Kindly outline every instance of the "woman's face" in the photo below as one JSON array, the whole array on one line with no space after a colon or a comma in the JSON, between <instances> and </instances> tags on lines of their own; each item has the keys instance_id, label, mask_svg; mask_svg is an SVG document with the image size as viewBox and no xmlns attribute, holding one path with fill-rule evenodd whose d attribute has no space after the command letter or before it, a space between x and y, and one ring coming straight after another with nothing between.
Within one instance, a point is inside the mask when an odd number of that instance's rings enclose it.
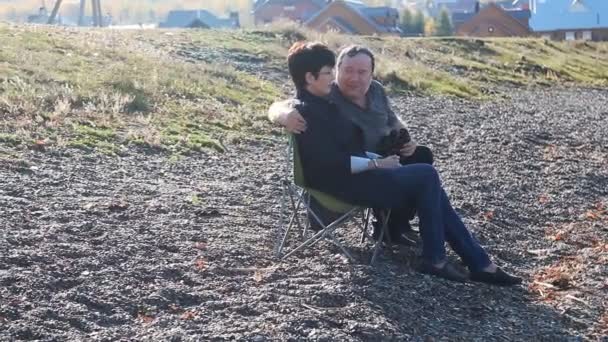
<instances>
[{"instance_id":1,"label":"woman's face","mask_svg":"<svg viewBox=\"0 0 608 342\"><path fill-rule=\"evenodd\" d=\"M307 85L307 90L313 94L319 96L326 96L330 94L331 88L332 83L334 79L334 68L329 66L324 66L319 72L316 79L312 73L307 73L306 76Z\"/></svg>"}]
</instances>

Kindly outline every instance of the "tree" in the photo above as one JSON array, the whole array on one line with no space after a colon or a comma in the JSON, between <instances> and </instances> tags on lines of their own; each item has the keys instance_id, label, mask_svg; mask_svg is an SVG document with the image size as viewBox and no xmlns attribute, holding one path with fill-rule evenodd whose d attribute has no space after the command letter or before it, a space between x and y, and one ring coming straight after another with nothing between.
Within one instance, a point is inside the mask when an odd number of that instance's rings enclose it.
<instances>
[{"instance_id":1,"label":"tree","mask_svg":"<svg viewBox=\"0 0 608 342\"><path fill-rule=\"evenodd\" d=\"M439 20L437 24L436 31L436 35L439 36L448 36L452 35L452 25L449 13L447 9L443 8L440 13Z\"/></svg>"},{"instance_id":2,"label":"tree","mask_svg":"<svg viewBox=\"0 0 608 342\"><path fill-rule=\"evenodd\" d=\"M436 32L435 31L436 27L435 26L435 22L433 18L431 17L427 17L425 21L424 32L425 36L434 36Z\"/></svg>"},{"instance_id":3,"label":"tree","mask_svg":"<svg viewBox=\"0 0 608 342\"><path fill-rule=\"evenodd\" d=\"M400 26L399 24L401 31L402 29L403 34L408 34L412 33L411 30L412 30L413 18L411 11L408 9L404 9L401 15L400 24Z\"/></svg>"},{"instance_id":4,"label":"tree","mask_svg":"<svg viewBox=\"0 0 608 342\"><path fill-rule=\"evenodd\" d=\"M412 30L414 33L422 35L424 33L425 25L425 17L424 15L421 11L417 11L413 18L412 23Z\"/></svg>"}]
</instances>

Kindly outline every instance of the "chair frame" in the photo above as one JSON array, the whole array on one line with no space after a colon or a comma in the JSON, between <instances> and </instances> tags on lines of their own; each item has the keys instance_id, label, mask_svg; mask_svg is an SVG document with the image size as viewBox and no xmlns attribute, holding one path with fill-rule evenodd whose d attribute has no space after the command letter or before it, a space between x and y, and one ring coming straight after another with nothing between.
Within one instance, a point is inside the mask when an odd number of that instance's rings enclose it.
<instances>
[{"instance_id":1,"label":"chair frame","mask_svg":"<svg viewBox=\"0 0 608 342\"><path fill-rule=\"evenodd\" d=\"M352 255L335 236L335 231L339 228L355 218L358 213L362 214L361 231L362 229L361 243L364 243L366 238L371 238L368 232L369 223L373 209L353 205L345 203L319 191L307 188L304 184L295 137L290 135L288 145L286 149L286 168L283 173L282 185L281 218L279 237L280 241L276 250L276 257L283 260L299 251L312 246L322 240L327 240L337 246L351 262L355 261ZM318 197L337 203L337 208L328 208L341 214L338 218L326 225L322 221L318 214L313 211L310 206L310 199L312 195L322 206L325 201ZM298 226L302 232L302 237L306 237L311 218L322 228L285 254L283 252L290 232L294 226ZM390 210L386 210L380 218L382 227L379 238L374 245L370 265L374 264L383 241L384 237L387 233L388 220L390 216ZM308 220L307 224L302 224L298 216L302 207L306 210ZM290 206L290 218L286 221L288 203Z\"/></svg>"}]
</instances>

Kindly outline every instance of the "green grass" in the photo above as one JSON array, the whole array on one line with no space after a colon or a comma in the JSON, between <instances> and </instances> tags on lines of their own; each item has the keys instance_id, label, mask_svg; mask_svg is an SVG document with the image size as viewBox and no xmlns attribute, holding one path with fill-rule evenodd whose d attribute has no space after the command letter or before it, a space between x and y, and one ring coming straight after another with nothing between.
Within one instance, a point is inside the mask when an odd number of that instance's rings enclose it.
<instances>
[{"instance_id":1,"label":"green grass","mask_svg":"<svg viewBox=\"0 0 608 342\"><path fill-rule=\"evenodd\" d=\"M0 114L5 120L0 121L0 145L21 146L25 142L43 139L50 145L65 146L115 154L127 146L186 154L205 150L221 152L225 150L224 141L242 141L242 137L265 138L278 131L266 120L266 109L275 100L289 96L291 87L284 58L290 45L300 39L325 41L335 50L348 43L358 43L370 46L377 56L376 76L395 95L413 92L432 96L439 95L482 100L491 99L496 85L529 86L608 86L608 43L586 43L552 42L534 38L518 39L490 39L366 37L314 33L289 26L258 30L216 31L205 30L181 31L124 31L96 30L66 31L56 28L7 26L0 24Z\"/></svg>"},{"instance_id":2,"label":"green grass","mask_svg":"<svg viewBox=\"0 0 608 342\"><path fill-rule=\"evenodd\" d=\"M22 142L22 138L14 134L2 133L0 133L0 142L1 144L5 144L11 146L17 146L21 144Z\"/></svg>"}]
</instances>

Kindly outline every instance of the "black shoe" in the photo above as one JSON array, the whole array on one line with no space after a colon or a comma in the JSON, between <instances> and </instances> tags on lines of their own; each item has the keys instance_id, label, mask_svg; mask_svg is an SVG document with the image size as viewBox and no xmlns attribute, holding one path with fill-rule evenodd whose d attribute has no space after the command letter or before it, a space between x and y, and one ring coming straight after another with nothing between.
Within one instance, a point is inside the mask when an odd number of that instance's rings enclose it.
<instances>
[{"instance_id":1,"label":"black shoe","mask_svg":"<svg viewBox=\"0 0 608 342\"><path fill-rule=\"evenodd\" d=\"M403 226L401 230L404 237L409 240L415 244L419 242L420 242L420 236L418 232L412 229L412 228L409 222L406 222Z\"/></svg>"},{"instance_id":2,"label":"black shoe","mask_svg":"<svg viewBox=\"0 0 608 342\"><path fill-rule=\"evenodd\" d=\"M385 233L383 237L383 242L386 244L398 245L409 246L416 246L417 242L402 235L401 234L397 235L389 231L390 237ZM374 228L373 235L372 233L372 237L376 242L379 238L381 230L379 222L373 222Z\"/></svg>"},{"instance_id":3,"label":"black shoe","mask_svg":"<svg viewBox=\"0 0 608 342\"><path fill-rule=\"evenodd\" d=\"M416 241L406 236L401 235L401 232L396 232L388 227L388 234L385 232L382 238L382 242L386 244L398 245L405 246L416 246ZM372 224L374 227L374 231L372 237L376 242L380 236L381 226L379 221L373 221ZM390 234L390 240L387 235Z\"/></svg>"},{"instance_id":4,"label":"black shoe","mask_svg":"<svg viewBox=\"0 0 608 342\"><path fill-rule=\"evenodd\" d=\"M492 273L488 272L470 272L470 280L494 285L503 286L508 286L517 285L522 282L522 278L515 276L510 275L503 271L499 268L497 268L496 272Z\"/></svg>"},{"instance_id":5,"label":"black shoe","mask_svg":"<svg viewBox=\"0 0 608 342\"><path fill-rule=\"evenodd\" d=\"M403 235L400 235L396 236L391 236L390 238L390 242L394 245L411 246L415 246L417 245L416 241L412 240L407 237ZM385 243L389 243L388 238L387 240L386 235L383 239Z\"/></svg>"},{"instance_id":6,"label":"black shoe","mask_svg":"<svg viewBox=\"0 0 608 342\"><path fill-rule=\"evenodd\" d=\"M449 280L459 282L465 282L467 279L466 275L463 273L455 266L449 262L446 262L444 266L440 268L438 268L430 263L423 261L417 270L422 273L432 275Z\"/></svg>"}]
</instances>

